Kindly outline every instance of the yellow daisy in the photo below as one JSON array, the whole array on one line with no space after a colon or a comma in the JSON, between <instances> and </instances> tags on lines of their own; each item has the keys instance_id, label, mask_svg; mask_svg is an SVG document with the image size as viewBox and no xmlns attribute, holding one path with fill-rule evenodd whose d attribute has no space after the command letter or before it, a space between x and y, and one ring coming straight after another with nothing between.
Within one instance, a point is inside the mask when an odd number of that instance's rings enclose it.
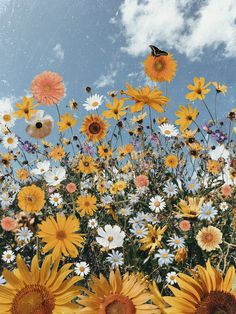
<instances>
[{"instance_id":1,"label":"yellow daisy","mask_svg":"<svg viewBox=\"0 0 236 314\"><path fill-rule=\"evenodd\" d=\"M210 89L206 88L212 83L210 82L206 84L205 83L205 78L203 77L199 77L201 78L194 77L194 85L189 84L187 87L187 88L192 91L185 96L187 100L193 101L197 99L199 99L201 100L205 98L205 95L209 93L210 91Z\"/></svg>"},{"instance_id":2,"label":"yellow daisy","mask_svg":"<svg viewBox=\"0 0 236 314\"><path fill-rule=\"evenodd\" d=\"M197 108L193 109L191 105L189 103L187 108L182 105L180 105L180 110L176 111L175 114L179 119L175 121L175 124L180 126L180 128L181 132L185 131L192 123L195 120L199 113Z\"/></svg>"},{"instance_id":3,"label":"yellow daisy","mask_svg":"<svg viewBox=\"0 0 236 314\"><path fill-rule=\"evenodd\" d=\"M123 107L123 106L125 99L119 99L115 97L113 103L113 104L108 103L106 106L109 110L105 110L103 113L103 116L106 118L110 119L112 118L116 120L120 120L122 116L124 116L126 113L126 109L129 107Z\"/></svg>"},{"instance_id":4,"label":"yellow daisy","mask_svg":"<svg viewBox=\"0 0 236 314\"><path fill-rule=\"evenodd\" d=\"M141 250L145 250L143 251L149 250L149 254L151 254L158 246L158 248L162 247L161 241L164 233L166 231L167 227L167 226L157 228L157 225L156 227L151 225L152 224L148 224L148 234L143 238L139 241L144 245L141 246Z\"/></svg>"},{"instance_id":5,"label":"yellow daisy","mask_svg":"<svg viewBox=\"0 0 236 314\"><path fill-rule=\"evenodd\" d=\"M199 198L195 197L188 197L187 201L183 200L181 200L178 204L178 206L175 206L182 212L177 214L179 217L192 218L196 218L199 214L200 209L204 201L204 199L203 197Z\"/></svg>"},{"instance_id":6,"label":"yellow daisy","mask_svg":"<svg viewBox=\"0 0 236 314\"><path fill-rule=\"evenodd\" d=\"M18 103L17 102L16 107L19 109L14 113L16 117L20 119L22 118L28 120L32 118L32 116L36 114L37 110L35 108L39 105L37 104L33 104L34 102L34 98L32 97L28 98L25 96L23 96L22 100L22 104Z\"/></svg>"},{"instance_id":7,"label":"yellow daisy","mask_svg":"<svg viewBox=\"0 0 236 314\"><path fill-rule=\"evenodd\" d=\"M163 82L166 81L170 83L176 74L177 63L175 59L173 58L171 54L166 55L168 56L161 56L157 57L150 55L145 59L144 64L144 69L148 77L153 81Z\"/></svg>"},{"instance_id":8,"label":"yellow daisy","mask_svg":"<svg viewBox=\"0 0 236 314\"><path fill-rule=\"evenodd\" d=\"M52 249L52 260L54 261L60 258L62 254L65 256L70 256L74 258L78 256L78 252L77 247L83 247L82 243L84 242L83 235L78 233L80 226L79 220L73 216L69 216L67 219L64 215L56 214L56 221L53 217L49 217L38 226L40 230L38 233L38 237L43 239L41 240L47 244L42 249L45 254Z\"/></svg>"},{"instance_id":9,"label":"yellow daisy","mask_svg":"<svg viewBox=\"0 0 236 314\"><path fill-rule=\"evenodd\" d=\"M97 209L96 203L97 199L96 197L90 194L86 195L82 195L78 197L76 202L77 206L77 210L80 212L80 216L82 216L82 217L86 215L92 216Z\"/></svg>"},{"instance_id":10,"label":"yellow daisy","mask_svg":"<svg viewBox=\"0 0 236 314\"><path fill-rule=\"evenodd\" d=\"M57 122L59 129L60 133L61 132L67 131L65 130L72 128L75 124L76 126L76 124L78 120L74 118L74 115L70 115L69 113L65 113L65 114L60 116L60 120L61 121Z\"/></svg>"},{"instance_id":11,"label":"yellow daisy","mask_svg":"<svg viewBox=\"0 0 236 314\"><path fill-rule=\"evenodd\" d=\"M132 86L127 83L126 85L127 89L127 90L123 92L130 97L127 99L135 101L134 105L130 107L132 113L134 112L138 112L142 110L145 104L149 106L154 110L160 113L163 113L164 111L163 107L167 105L167 104L170 100L169 98L163 95L161 90L157 90L157 88L150 89L150 87L146 86L142 88L138 88L134 89Z\"/></svg>"}]
</instances>

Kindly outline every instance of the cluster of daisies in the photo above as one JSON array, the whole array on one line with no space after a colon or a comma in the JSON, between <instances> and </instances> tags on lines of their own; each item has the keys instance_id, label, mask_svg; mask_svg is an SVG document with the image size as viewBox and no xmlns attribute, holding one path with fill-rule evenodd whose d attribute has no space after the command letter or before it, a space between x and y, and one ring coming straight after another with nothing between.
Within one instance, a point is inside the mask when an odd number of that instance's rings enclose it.
<instances>
[{"instance_id":1,"label":"cluster of daisies","mask_svg":"<svg viewBox=\"0 0 236 314\"><path fill-rule=\"evenodd\" d=\"M39 313L98 313L141 313L213 313L236 313L236 301L233 285L236 260L236 152L235 148L236 128L236 107L219 119L217 114L218 98L227 93L227 87L216 82L206 82L204 77L195 77L192 84L187 85L186 103L175 111L176 119L172 124L164 114L170 100L167 93L162 92L162 83L169 84L175 76L177 64L172 54L156 57L149 55L144 62L144 70L150 80L157 83L135 88L127 83L125 90L113 91L105 95L94 94L90 87L86 87L87 98L83 101L73 99L65 105L63 99L66 90L63 79L59 74L46 71L33 78L30 97L25 96L9 110L0 112L0 236L0 306L2 313L22 314ZM200 106L204 106L209 116L205 122L199 111Z\"/></svg>"}]
</instances>

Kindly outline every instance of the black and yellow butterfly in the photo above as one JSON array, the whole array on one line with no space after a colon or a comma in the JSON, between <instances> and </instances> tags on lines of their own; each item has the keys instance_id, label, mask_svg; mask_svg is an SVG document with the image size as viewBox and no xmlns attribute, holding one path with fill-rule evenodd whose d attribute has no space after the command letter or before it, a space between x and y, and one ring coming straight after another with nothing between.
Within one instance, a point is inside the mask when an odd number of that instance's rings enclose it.
<instances>
[{"instance_id":1,"label":"black and yellow butterfly","mask_svg":"<svg viewBox=\"0 0 236 314\"><path fill-rule=\"evenodd\" d=\"M151 52L152 56L157 57L162 56L166 56L169 54L165 51L163 51L158 48L157 47L153 45L149 45L149 47L150 47L152 51Z\"/></svg>"}]
</instances>

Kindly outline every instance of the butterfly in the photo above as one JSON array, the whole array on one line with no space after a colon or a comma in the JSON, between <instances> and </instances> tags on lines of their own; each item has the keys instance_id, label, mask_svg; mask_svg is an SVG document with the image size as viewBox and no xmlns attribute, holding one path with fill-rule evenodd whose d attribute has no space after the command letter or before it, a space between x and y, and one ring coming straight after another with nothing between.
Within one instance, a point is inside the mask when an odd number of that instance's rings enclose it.
<instances>
[{"instance_id":1,"label":"butterfly","mask_svg":"<svg viewBox=\"0 0 236 314\"><path fill-rule=\"evenodd\" d=\"M159 49L155 46L151 45L148 46L151 48L152 52L151 51L152 56L156 57L163 56L161 55L166 56L169 54L165 51L163 51Z\"/></svg>"}]
</instances>

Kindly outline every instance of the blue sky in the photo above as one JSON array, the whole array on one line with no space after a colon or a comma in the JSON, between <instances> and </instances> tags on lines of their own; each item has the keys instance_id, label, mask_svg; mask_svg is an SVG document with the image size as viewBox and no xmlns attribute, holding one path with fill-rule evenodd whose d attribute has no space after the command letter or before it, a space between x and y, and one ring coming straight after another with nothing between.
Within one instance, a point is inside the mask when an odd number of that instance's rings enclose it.
<instances>
[{"instance_id":1,"label":"blue sky","mask_svg":"<svg viewBox=\"0 0 236 314\"><path fill-rule=\"evenodd\" d=\"M60 105L62 112L66 110L66 105L72 97L81 104L87 96L83 89L87 85L93 86L93 92L105 95L110 89L125 89L125 83L129 82L135 86L141 85L147 82L142 70L142 61L149 52L148 44L155 44L161 48L173 53L178 63L177 76L170 85L168 96L172 99L166 114L174 121L173 114L180 104L186 104L184 97L187 91L186 85L192 82L193 76L204 76L209 81L218 81L228 86L228 92L226 96L220 95L218 102L220 116L235 106L236 74L236 2L232 0L209 0L205 1L181 0L43 0L0 0L0 106L0 110L8 101L13 103L27 92L33 77L46 69L60 73L63 77L66 85L67 95ZM213 94L206 99L209 106L213 108ZM203 108L200 119L204 120L206 116ZM196 106L203 106L197 102Z\"/></svg>"}]
</instances>

